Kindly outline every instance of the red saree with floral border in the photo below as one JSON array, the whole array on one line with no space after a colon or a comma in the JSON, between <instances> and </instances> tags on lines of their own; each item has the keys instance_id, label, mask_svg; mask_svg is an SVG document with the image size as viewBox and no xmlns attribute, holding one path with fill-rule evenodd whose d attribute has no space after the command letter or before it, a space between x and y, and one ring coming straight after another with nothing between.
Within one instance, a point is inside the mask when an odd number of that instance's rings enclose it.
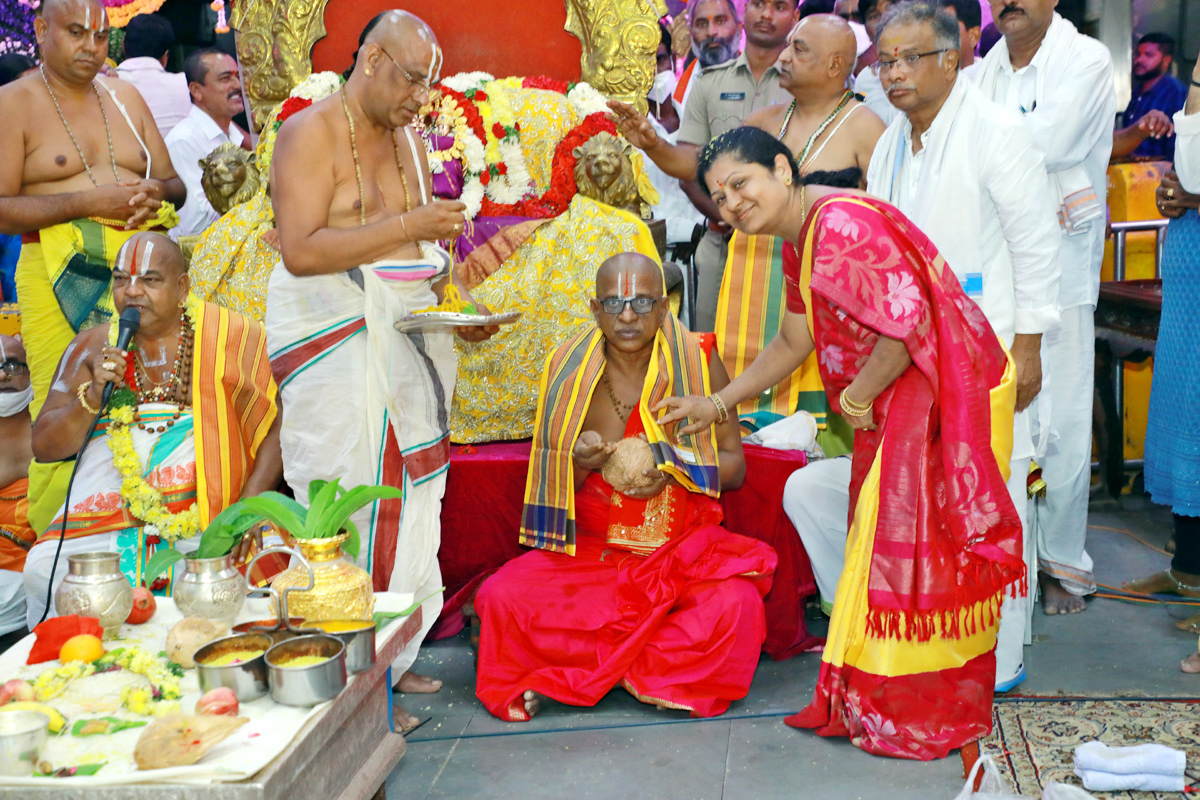
<instances>
[{"instance_id":1,"label":"red saree with floral border","mask_svg":"<svg viewBox=\"0 0 1200 800\"><path fill-rule=\"evenodd\" d=\"M822 736L848 736L855 745L874 754L924 760L939 758L989 732L995 668L994 651L1002 595L1023 575L1021 524L1006 489L1015 390L1014 371L1005 348L929 240L894 207L872 198L833 194L814 204L798 244L798 270L789 275L788 291L802 296L831 408L864 365L880 335L905 341L912 363L874 402L875 431L855 432L846 567L840 579L815 696L809 707L785 721L794 727L813 728Z\"/></svg>"}]
</instances>

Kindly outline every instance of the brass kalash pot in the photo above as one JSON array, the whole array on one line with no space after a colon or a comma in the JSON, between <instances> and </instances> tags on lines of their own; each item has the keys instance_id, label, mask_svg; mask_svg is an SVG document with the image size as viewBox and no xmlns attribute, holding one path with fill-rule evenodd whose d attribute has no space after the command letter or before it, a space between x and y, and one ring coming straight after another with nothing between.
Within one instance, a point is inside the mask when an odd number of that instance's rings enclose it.
<instances>
[{"instance_id":1,"label":"brass kalash pot","mask_svg":"<svg viewBox=\"0 0 1200 800\"><path fill-rule=\"evenodd\" d=\"M307 564L295 563L273 580L271 586L276 597L288 588L287 610L289 615L303 618L307 621L360 619L369 621L373 616L375 598L370 574L350 561L340 547L348 538L348 534L344 532L334 537L310 539L294 539L292 543L300 552ZM309 568L312 573L312 589L306 589L309 585ZM279 614L273 598L272 612Z\"/></svg>"}]
</instances>

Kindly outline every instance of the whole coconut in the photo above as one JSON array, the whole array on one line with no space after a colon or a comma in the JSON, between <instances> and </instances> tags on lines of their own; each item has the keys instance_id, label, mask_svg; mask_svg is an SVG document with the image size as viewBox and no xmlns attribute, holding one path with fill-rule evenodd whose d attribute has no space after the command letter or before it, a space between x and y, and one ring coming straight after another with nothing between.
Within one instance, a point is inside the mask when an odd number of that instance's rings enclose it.
<instances>
[{"instance_id":1,"label":"whole coconut","mask_svg":"<svg viewBox=\"0 0 1200 800\"><path fill-rule=\"evenodd\" d=\"M654 483L653 479L644 475L645 471L655 469L656 465L650 445L639 437L631 437L622 440L604 464L601 473L603 478L619 492L646 487Z\"/></svg>"}]
</instances>

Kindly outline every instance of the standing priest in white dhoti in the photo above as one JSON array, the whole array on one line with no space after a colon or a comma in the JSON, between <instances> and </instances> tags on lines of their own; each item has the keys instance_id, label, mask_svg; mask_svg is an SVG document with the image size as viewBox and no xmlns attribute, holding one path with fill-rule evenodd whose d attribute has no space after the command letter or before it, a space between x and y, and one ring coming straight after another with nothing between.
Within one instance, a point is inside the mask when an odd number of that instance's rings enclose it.
<instances>
[{"instance_id":1,"label":"standing priest in white dhoti","mask_svg":"<svg viewBox=\"0 0 1200 800\"><path fill-rule=\"evenodd\" d=\"M1055 437L1041 463L1047 488L1045 499L1037 499L1030 530L1036 535L1043 608L1046 614L1077 613L1085 608L1084 596L1096 590L1092 561L1085 550L1092 442L1092 408L1094 376L1094 319L1105 240L1106 173L1113 143L1115 96L1111 56L1103 44L1084 35L1054 11L1056 0L991 0L995 24L1003 37L972 76L987 97L1020 114L1044 157L1060 225L1060 323L1046 333L1046 365L1051 421Z\"/></svg>"},{"instance_id":2,"label":"standing priest in white dhoti","mask_svg":"<svg viewBox=\"0 0 1200 800\"><path fill-rule=\"evenodd\" d=\"M1043 160L1018 116L985 99L958 70L959 29L955 18L934 5L918 2L895 6L884 16L877 33L881 84L903 114L890 124L876 146L868 173L868 191L896 206L927 234L1013 355L1018 387L1017 409L1026 409L1042 387L1040 345L1043 334L1057 321L1058 233ZM834 495L842 509L848 505L850 474L848 460L833 460L804 467L788 481L784 504L806 544L819 582L837 582L847 530L844 512L837 527L820 522ZM1022 678L1026 597L1005 600L997 650L996 688L1006 691ZM1025 509L1027 476L1034 448L1027 411L1016 414L1008 490L1019 512Z\"/></svg>"},{"instance_id":3,"label":"standing priest in white dhoti","mask_svg":"<svg viewBox=\"0 0 1200 800\"><path fill-rule=\"evenodd\" d=\"M266 321L273 372L280 387L283 413L281 440L286 481L302 499L311 480L340 478L342 485L386 484L404 489L403 499L374 502L352 518L363 538L359 564L371 571L375 589L431 597L422 607L422 629L392 665L401 692L436 692L441 683L410 672L421 642L440 612L442 583L437 558L440 539L440 510L449 458L448 415L457 372L451 332L399 334L393 324L402 316L438 304L450 279L450 256L431 242L458 237L465 223L463 203L431 200L431 179L424 148L408 126L439 76L443 55L430 28L403 10L381 14L361 48L352 75L339 92L288 118L278 133L271 176L272 199L282 250L282 263L273 270L268 290ZM488 338L495 328L459 328L458 334L473 341ZM397 708L396 721L404 729L415 726L417 719Z\"/></svg>"}]
</instances>

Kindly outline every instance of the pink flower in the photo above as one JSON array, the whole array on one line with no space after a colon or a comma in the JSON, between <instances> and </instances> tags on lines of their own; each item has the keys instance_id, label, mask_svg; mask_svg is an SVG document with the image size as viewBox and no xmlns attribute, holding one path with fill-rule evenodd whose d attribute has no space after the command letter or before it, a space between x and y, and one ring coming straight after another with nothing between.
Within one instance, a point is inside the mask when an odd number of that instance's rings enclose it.
<instances>
[{"instance_id":1,"label":"pink flower","mask_svg":"<svg viewBox=\"0 0 1200 800\"><path fill-rule=\"evenodd\" d=\"M828 372L832 374L843 374L844 371L842 363L843 349L835 345L828 345L822 349L819 358L821 365L825 367Z\"/></svg>"},{"instance_id":2,"label":"pink flower","mask_svg":"<svg viewBox=\"0 0 1200 800\"><path fill-rule=\"evenodd\" d=\"M888 312L896 321L913 313L921 302L921 294L911 275L891 273L887 275L887 296Z\"/></svg>"}]
</instances>

